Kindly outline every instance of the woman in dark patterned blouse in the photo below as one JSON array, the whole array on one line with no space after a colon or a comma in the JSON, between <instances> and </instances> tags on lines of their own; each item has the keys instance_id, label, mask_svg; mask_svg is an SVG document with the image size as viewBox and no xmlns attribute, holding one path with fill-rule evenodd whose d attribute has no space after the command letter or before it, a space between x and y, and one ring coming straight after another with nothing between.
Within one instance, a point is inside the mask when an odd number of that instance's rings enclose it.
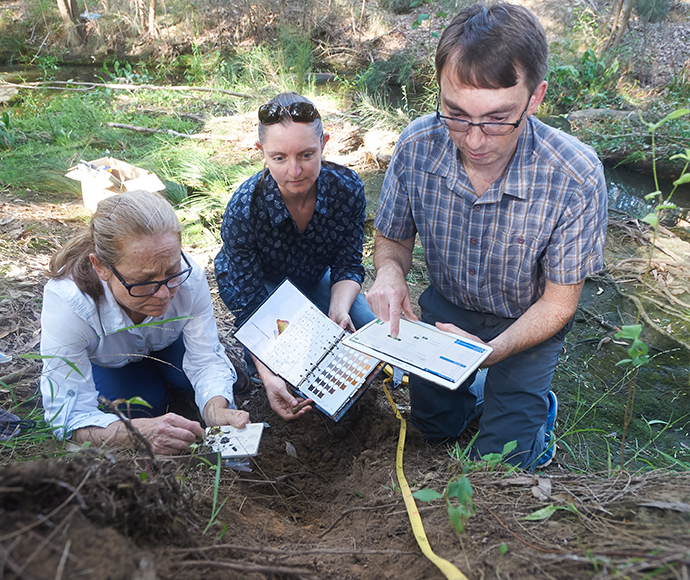
<instances>
[{"instance_id":1,"label":"woman in dark patterned blouse","mask_svg":"<svg viewBox=\"0 0 690 580\"><path fill-rule=\"evenodd\" d=\"M365 272L361 262L366 202L363 185L356 173L342 166L322 161L322 153L329 136L324 130L318 111L308 99L295 93L281 93L259 108L258 146L264 156L266 168L243 183L234 194L225 211L221 232L223 247L215 259L215 271L221 298L235 316L235 326L240 326L279 283L288 278L330 318L342 327L353 330L375 319L360 291ZM307 406L294 415L291 409L299 403L284 381L249 354L248 367L255 365L274 411L287 420L297 418L312 407Z\"/></svg>"}]
</instances>

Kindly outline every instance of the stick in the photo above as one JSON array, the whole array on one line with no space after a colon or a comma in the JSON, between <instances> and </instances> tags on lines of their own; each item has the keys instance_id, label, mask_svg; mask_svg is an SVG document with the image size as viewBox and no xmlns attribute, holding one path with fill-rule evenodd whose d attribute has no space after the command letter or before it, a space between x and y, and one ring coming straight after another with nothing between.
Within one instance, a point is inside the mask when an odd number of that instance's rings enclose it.
<instances>
[{"instance_id":1,"label":"stick","mask_svg":"<svg viewBox=\"0 0 690 580\"><path fill-rule=\"evenodd\" d=\"M198 140L210 140L233 141L237 141L237 137L224 136L205 134L185 134L169 129L167 130L142 127L126 124L109 122L106 124L110 127L123 129L145 133L153 133L164 134L173 136L193 139Z\"/></svg>"},{"instance_id":2,"label":"stick","mask_svg":"<svg viewBox=\"0 0 690 580\"><path fill-rule=\"evenodd\" d=\"M10 83L0 79L0 85L32 89L69 90L90 90L97 87L104 88L126 90L158 90L181 91L216 92L247 99L254 98L251 95L229 91L224 89L216 88L185 86L134 85L118 83L100 83L68 81L51 81L50 85L40 82L36 82L20 84ZM71 88L71 86L84 87L82 88Z\"/></svg>"}]
</instances>

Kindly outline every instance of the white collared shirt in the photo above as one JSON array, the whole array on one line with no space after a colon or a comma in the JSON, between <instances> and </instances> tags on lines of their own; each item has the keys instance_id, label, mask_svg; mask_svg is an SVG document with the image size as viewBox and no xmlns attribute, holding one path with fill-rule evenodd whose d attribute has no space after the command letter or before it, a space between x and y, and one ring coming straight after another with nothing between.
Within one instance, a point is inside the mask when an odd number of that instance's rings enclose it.
<instances>
[{"instance_id":1,"label":"white collared shirt","mask_svg":"<svg viewBox=\"0 0 690 580\"><path fill-rule=\"evenodd\" d=\"M71 279L52 279L45 285L43 297L41 351L44 363L41 386L46 421L52 424L56 437L69 437L72 431L88 426L105 427L117 420L117 416L98 410L98 395L92 375L91 362L99 366L119 368L170 345L182 334L185 348L183 370L194 388L196 404L201 411L213 396L225 397L234 409L233 385L238 377L219 340L208 285L203 269L190 259L193 269L189 279L179 287L166 312L160 316L147 318L136 327L115 299L108 285L103 281L105 295L97 305L91 297L81 292ZM179 317L186 317L181 320L169 321Z\"/></svg>"}]
</instances>

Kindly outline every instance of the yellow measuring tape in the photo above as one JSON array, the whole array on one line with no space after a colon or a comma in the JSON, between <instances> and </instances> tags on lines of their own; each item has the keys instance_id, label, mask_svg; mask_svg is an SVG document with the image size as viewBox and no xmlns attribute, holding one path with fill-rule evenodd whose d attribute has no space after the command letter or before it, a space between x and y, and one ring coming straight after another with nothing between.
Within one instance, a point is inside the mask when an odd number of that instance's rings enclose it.
<instances>
[{"instance_id":1,"label":"yellow measuring tape","mask_svg":"<svg viewBox=\"0 0 690 580\"><path fill-rule=\"evenodd\" d=\"M390 378L384 380L383 385L384 392L393 409L396 416L401 422L396 458L396 473L415 538L423 553L428 559L440 569L448 580L467 580L466 576L462 573L450 562L436 555L430 547L418 510L403 471L403 456L406 433L406 421L401 415L390 394L385 384L391 382Z\"/></svg>"}]
</instances>

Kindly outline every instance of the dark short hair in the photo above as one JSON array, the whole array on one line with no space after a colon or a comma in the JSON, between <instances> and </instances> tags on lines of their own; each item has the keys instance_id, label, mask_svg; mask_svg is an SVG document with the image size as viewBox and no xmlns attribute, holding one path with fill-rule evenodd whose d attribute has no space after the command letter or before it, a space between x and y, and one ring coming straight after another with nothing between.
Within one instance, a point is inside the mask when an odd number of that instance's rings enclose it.
<instances>
[{"instance_id":1,"label":"dark short hair","mask_svg":"<svg viewBox=\"0 0 690 580\"><path fill-rule=\"evenodd\" d=\"M498 3L491 6L475 5L460 12L451 22L441 36L435 58L437 81L440 87L441 76L445 67L451 66L461 84L474 87L490 89L507 88L517 85L520 74L524 75L527 86L531 94L546 76L548 64L548 44L544 30L535 15L524 7L507 3Z\"/></svg>"}]
</instances>

